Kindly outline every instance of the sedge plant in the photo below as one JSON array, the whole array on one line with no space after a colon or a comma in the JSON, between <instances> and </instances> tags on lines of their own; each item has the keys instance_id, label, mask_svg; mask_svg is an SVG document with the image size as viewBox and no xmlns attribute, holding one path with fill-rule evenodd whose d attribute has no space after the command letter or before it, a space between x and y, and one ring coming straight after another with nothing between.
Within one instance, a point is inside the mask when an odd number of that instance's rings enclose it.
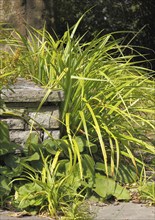
<instances>
[{"instance_id":1,"label":"sedge plant","mask_svg":"<svg viewBox=\"0 0 155 220\"><path fill-rule=\"evenodd\" d=\"M43 30L38 30L31 28L27 30L28 38L26 38L14 30L5 30L9 34L0 40L2 44L7 45L8 50L3 53L2 70L5 75L12 73L11 77L15 78L19 76L29 78L47 89L47 95L54 89L62 89L64 92L65 99L61 106L61 122L62 120L61 136L67 135L70 142L71 146L76 152L77 159L79 163L81 178L83 177L83 170L81 156L76 137L84 137L87 142L89 153L96 162L104 163L103 172L108 176L116 177L120 164L124 164L132 163L138 178L139 172L138 164L144 167L143 156L146 153L154 155L155 151L153 143L148 134L153 133L155 128L154 121L155 108L154 101L154 80L151 79L150 74L153 71L142 66L144 61L137 61L140 57L145 58L135 47L128 44L124 45L122 39L117 38L117 33L113 34L99 35L89 42L83 42L83 36L76 36L76 31L83 17L83 15L72 28L67 30L61 38L57 36L51 36L43 27ZM93 143L98 149L93 153L91 146ZM138 155L134 152L140 152Z\"/></svg>"},{"instance_id":2,"label":"sedge plant","mask_svg":"<svg viewBox=\"0 0 155 220\"><path fill-rule=\"evenodd\" d=\"M16 182L20 183L19 187L15 186L15 195L14 199L12 203L18 210L25 210L32 214L40 214L52 217L56 219L60 219L61 217L66 218L71 215L71 219L83 219L80 216L79 207L83 205L84 197L81 193L77 191L76 183L73 184L73 180L75 181L72 173L74 169L71 157L70 160L60 159L62 151L58 150L54 155L49 155L45 157L42 150L40 148L39 153L40 157L40 161L37 163L42 166L36 165L36 167L28 163L23 160L21 162L24 168L24 170L20 178L15 178L12 183ZM84 211L82 215L87 215Z\"/></svg>"}]
</instances>

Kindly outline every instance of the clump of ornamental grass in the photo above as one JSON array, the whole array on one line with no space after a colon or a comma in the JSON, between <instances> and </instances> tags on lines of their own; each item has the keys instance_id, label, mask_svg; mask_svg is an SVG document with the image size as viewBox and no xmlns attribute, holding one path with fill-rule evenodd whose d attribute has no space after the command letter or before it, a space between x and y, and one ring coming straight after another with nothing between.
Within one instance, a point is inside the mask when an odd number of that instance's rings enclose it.
<instances>
[{"instance_id":1,"label":"clump of ornamental grass","mask_svg":"<svg viewBox=\"0 0 155 220\"><path fill-rule=\"evenodd\" d=\"M14 30L13 31L7 30L10 34L5 39L1 37L1 43L7 46L8 50L4 52L2 59L2 74L6 76L11 74L11 77L21 76L33 80L45 88L47 92L44 102L49 93L54 89L62 89L65 95L65 99L61 106L61 119L62 123L61 136L67 135L73 149L76 149L77 156L82 176L83 171L78 143L76 137L81 137L87 142L89 154L96 160L104 164L104 174L113 176L116 174L120 164L129 163L133 164L138 176L139 172L138 164L144 165L143 160L143 156L146 152L154 156L155 150L152 141L149 137L149 133L154 133L154 116L155 112L154 97L154 81L148 76L152 71L142 66L144 61L138 61L140 56L144 57L133 47L128 44L124 45L122 39L117 39L117 33L97 36L89 42L83 42L83 36L77 37L75 34L82 17L81 17L74 27L67 30L61 38L51 36L45 29L36 31L33 27L27 30L28 38L24 37ZM136 156L135 151L141 152Z\"/></svg>"}]
</instances>

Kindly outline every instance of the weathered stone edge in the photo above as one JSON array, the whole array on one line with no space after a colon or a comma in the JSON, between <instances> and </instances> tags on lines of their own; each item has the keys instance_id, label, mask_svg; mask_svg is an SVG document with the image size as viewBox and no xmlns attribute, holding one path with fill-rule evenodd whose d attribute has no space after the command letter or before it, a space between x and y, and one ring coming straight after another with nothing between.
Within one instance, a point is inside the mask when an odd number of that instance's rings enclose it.
<instances>
[{"instance_id":1,"label":"weathered stone edge","mask_svg":"<svg viewBox=\"0 0 155 220\"><path fill-rule=\"evenodd\" d=\"M41 88L36 88L30 89L30 88L28 89L13 89L15 90L3 89L2 91L2 95L1 93L0 97L3 101L7 103L11 102L15 103L16 102L36 102L41 102L44 98L47 92L47 91ZM46 102L60 102L64 101L64 92L61 90L55 90L57 91L52 91L49 95L45 101Z\"/></svg>"}]
</instances>

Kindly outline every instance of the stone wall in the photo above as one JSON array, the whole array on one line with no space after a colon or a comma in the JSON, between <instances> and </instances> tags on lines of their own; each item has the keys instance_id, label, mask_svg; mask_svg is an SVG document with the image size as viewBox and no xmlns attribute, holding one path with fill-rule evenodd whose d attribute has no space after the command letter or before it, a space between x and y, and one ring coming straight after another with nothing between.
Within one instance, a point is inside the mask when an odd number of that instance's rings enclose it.
<instances>
[{"instance_id":1,"label":"stone wall","mask_svg":"<svg viewBox=\"0 0 155 220\"><path fill-rule=\"evenodd\" d=\"M60 125L59 121L60 115L59 108L60 104L64 99L62 91L52 91L40 109L38 111L38 108L45 95L48 91L42 88L41 88L32 82L22 78L18 78L15 84L9 89L2 89L1 99L5 102L5 110L0 117L1 120L7 123L9 127L10 136L10 140L23 146L30 133L30 131L38 134L41 141L46 139L50 134L54 139L58 139L60 135Z\"/></svg>"}]
</instances>

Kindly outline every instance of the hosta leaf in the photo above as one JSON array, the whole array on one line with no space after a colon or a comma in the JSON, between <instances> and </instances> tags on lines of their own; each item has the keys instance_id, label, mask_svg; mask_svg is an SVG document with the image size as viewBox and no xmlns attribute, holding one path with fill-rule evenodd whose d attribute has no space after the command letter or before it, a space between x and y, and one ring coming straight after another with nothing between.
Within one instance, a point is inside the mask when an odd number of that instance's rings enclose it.
<instances>
[{"instance_id":1,"label":"hosta leaf","mask_svg":"<svg viewBox=\"0 0 155 220\"><path fill-rule=\"evenodd\" d=\"M19 156L14 155L12 154L8 154L10 155L6 155L4 158L4 161L6 165L7 166L13 168L17 168L15 167L19 166L20 162L20 160Z\"/></svg>"},{"instance_id":2,"label":"hosta leaf","mask_svg":"<svg viewBox=\"0 0 155 220\"><path fill-rule=\"evenodd\" d=\"M5 195L9 195L9 194L11 190L11 185L9 185L10 181L10 179L3 175L0 175L0 197L4 196Z\"/></svg>"},{"instance_id":3,"label":"hosta leaf","mask_svg":"<svg viewBox=\"0 0 155 220\"><path fill-rule=\"evenodd\" d=\"M30 156L24 158L23 161L35 161L40 159L40 157L39 153L35 152L37 153L35 153Z\"/></svg>"},{"instance_id":4,"label":"hosta leaf","mask_svg":"<svg viewBox=\"0 0 155 220\"><path fill-rule=\"evenodd\" d=\"M1 155L0 159L5 166L1 166L0 169L0 174L7 176L9 179L10 180L14 177L20 175L22 171L22 165L20 163L20 158L18 156L14 155L14 152L17 147L17 145L13 143L3 143L2 142L0 151L2 156Z\"/></svg>"},{"instance_id":5,"label":"hosta leaf","mask_svg":"<svg viewBox=\"0 0 155 220\"><path fill-rule=\"evenodd\" d=\"M61 139L59 143L60 143L59 146L62 151L67 157L68 158L69 157L69 153L68 148L69 150L70 146L67 140L65 140Z\"/></svg>"},{"instance_id":6,"label":"hosta leaf","mask_svg":"<svg viewBox=\"0 0 155 220\"><path fill-rule=\"evenodd\" d=\"M38 206L42 204L44 199L43 194L43 192L41 196L34 196L34 199L31 199L29 202L29 206Z\"/></svg>"},{"instance_id":7,"label":"hosta leaf","mask_svg":"<svg viewBox=\"0 0 155 220\"><path fill-rule=\"evenodd\" d=\"M76 164L73 169L73 172L72 173L70 172L67 177L65 181L65 186L71 189L72 191L77 192L77 191L81 185L80 171L79 168L78 164Z\"/></svg>"},{"instance_id":8,"label":"hosta leaf","mask_svg":"<svg viewBox=\"0 0 155 220\"><path fill-rule=\"evenodd\" d=\"M48 152L49 153L55 155L55 154L57 151L57 147L55 143L56 142L50 139L46 139L45 141L44 139L43 146L45 146L45 147Z\"/></svg>"},{"instance_id":9,"label":"hosta leaf","mask_svg":"<svg viewBox=\"0 0 155 220\"><path fill-rule=\"evenodd\" d=\"M101 163L102 162L98 162L95 164L95 168L97 171L101 171L105 172L105 166L103 162ZM109 166L108 167L109 169Z\"/></svg>"},{"instance_id":10,"label":"hosta leaf","mask_svg":"<svg viewBox=\"0 0 155 220\"><path fill-rule=\"evenodd\" d=\"M95 186L94 191L100 196L105 199L107 199L113 196L119 200L128 200L130 199L130 195L128 191L117 183L112 179L107 177L100 174L96 174L95 177Z\"/></svg>"},{"instance_id":11,"label":"hosta leaf","mask_svg":"<svg viewBox=\"0 0 155 220\"><path fill-rule=\"evenodd\" d=\"M8 177L9 175L8 174L12 173L12 171L10 167L4 166L0 166L0 175L3 175Z\"/></svg>"},{"instance_id":12,"label":"hosta leaf","mask_svg":"<svg viewBox=\"0 0 155 220\"><path fill-rule=\"evenodd\" d=\"M78 146L80 152L83 152L85 144L82 137L78 136L76 136L75 139Z\"/></svg>"},{"instance_id":13,"label":"hosta leaf","mask_svg":"<svg viewBox=\"0 0 155 220\"><path fill-rule=\"evenodd\" d=\"M63 160L59 160L59 166L58 164L57 175L59 176L61 176L68 173L66 172L69 171L69 167L70 163L68 159L61 159Z\"/></svg>"},{"instance_id":14,"label":"hosta leaf","mask_svg":"<svg viewBox=\"0 0 155 220\"><path fill-rule=\"evenodd\" d=\"M86 141L86 145L85 146L90 148L90 150L92 153L96 153L98 150L97 145L92 143L89 141L90 142Z\"/></svg>"},{"instance_id":15,"label":"hosta leaf","mask_svg":"<svg viewBox=\"0 0 155 220\"><path fill-rule=\"evenodd\" d=\"M16 202L18 205L19 203L18 207L23 209L29 207L31 205L40 204L40 201L39 204L37 198L37 194L39 195L38 193L42 191L42 186L41 188L38 184L34 183L27 183L20 187L19 188L16 192L16 198L15 196Z\"/></svg>"},{"instance_id":16,"label":"hosta leaf","mask_svg":"<svg viewBox=\"0 0 155 220\"><path fill-rule=\"evenodd\" d=\"M39 141L39 137L38 136L36 133L30 133L30 134L26 141L25 146L33 145L37 145Z\"/></svg>"},{"instance_id":17,"label":"hosta leaf","mask_svg":"<svg viewBox=\"0 0 155 220\"><path fill-rule=\"evenodd\" d=\"M4 155L10 153L14 153L17 148L17 144L13 143L9 142L11 143L0 143L0 155Z\"/></svg>"}]
</instances>

